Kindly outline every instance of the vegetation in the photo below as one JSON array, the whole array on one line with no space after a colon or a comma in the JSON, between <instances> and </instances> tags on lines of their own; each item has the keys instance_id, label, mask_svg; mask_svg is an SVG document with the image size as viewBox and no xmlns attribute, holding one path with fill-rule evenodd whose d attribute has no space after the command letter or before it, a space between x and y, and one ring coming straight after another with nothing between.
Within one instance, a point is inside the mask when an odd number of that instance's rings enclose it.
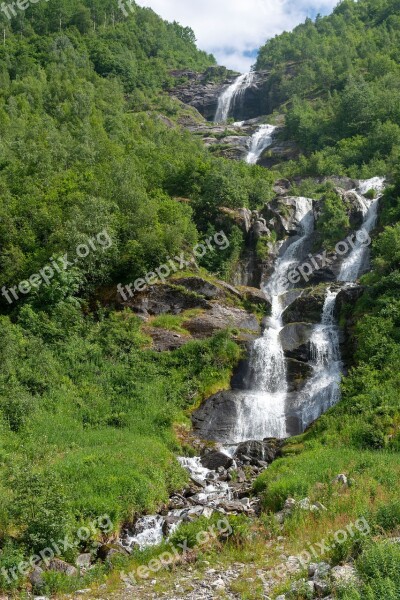
<instances>
[{"instance_id":1,"label":"vegetation","mask_svg":"<svg viewBox=\"0 0 400 600\"><path fill-rule=\"evenodd\" d=\"M361 173L365 176L386 175L397 163L400 145L400 69L399 65L400 23L399 5L397 0L342 0L329 17L318 16L314 23L310 18L291 33L285 33L270 40L261 48L256 68L272 70L266 92L276 106L286 104L287 138L297 140L305 155L297 162L290 163L285 169L287 175L315 175L346 174L357 177Z\"/></svg>"},{"instance_id":2,"label":"vegetation","mask_svg":"<svg viewBox=\"0 0 400 600\"><path fill-rule=\"evenodd\" d=\"M266 94L286 117L286 136L300 144L303 156L272 171L217 157L203 147L199 139L179 127L180 118L192 113L166 93L174 81L171 71L189 68L202 71L215 64L214 58L197 49L193 32L133 4L120 8L114 0L38 2L10 20L1 12L3 43L0 48L0 267L1 280L0 349L0 587L7 589L18 587L22 579L8 581L2 572L48 544L51 539L71 534L103 513L109 515L115 532L138 514L154 510L185 482L186 475L173 456L183 449L174 431L189 429L188 412L207 395L226 386L241 351L226 332L163 354L154 352L141 320L130 310L115 311L111 301L118 283L131 282L218 232L221 221L231 244L200 259L201 274L231 279L243 248L244 236L239 226L221 219L222 209L257 208L273 197L272 184L280 175L294 179L293 192L322 199L318 231L327 250L349 226L348 216L331 183L311 179L316 175L389 176L391 183L382 202L379 228L373 247L373 270L364 278L365 292L353 312L354 366L343 382L343 399L301 437L288 441L283 454L257 481L254 490L262 496L264 515L252 523L241 517L233 521L234 536L202 551L212 561L244 560L257 567L276 564L282 551L264 543L280 533L269 513L281 509L288 496L323 502L329 510L318 515L296 511L285 524L285 553L294 554L358 517L365 516L374 534L367 540L357 537L327 556L334 564L353 558L363 583L356 589L335 590L337 597L352 600L399 597L399 548L384 540L400 531L400 511L396 489L399 476L400 412L398 399L400 355L400 176L397 163L400 146L400 6L398 0L343 0L330 17L318 18L271 40L261 50L256 67L272 70ZM45 592L69 591L107 573L107 565L76 581L47 573ZM185 320L197 312L160 315L147 325L186 334ZM243 598L259 597L263 592L256 571L235 584ZM32 285L29 293L20 290L33 274L53 271L51 285ZM194 538L202 521L175 533L176 540ZM351 485L343 490L331 481L340 472L347 473ZM61 555L69 561L87 545L83 543ZM268 258L267 239L256 246L259 257ZM66 270L54 268L64 256L73 261ZM132 559L137 565L151 557L151 550ZM87 256L76 255L80 245L91 245ZM104 539L100 530L91 541Z\"/></svg>"}]
</instances>

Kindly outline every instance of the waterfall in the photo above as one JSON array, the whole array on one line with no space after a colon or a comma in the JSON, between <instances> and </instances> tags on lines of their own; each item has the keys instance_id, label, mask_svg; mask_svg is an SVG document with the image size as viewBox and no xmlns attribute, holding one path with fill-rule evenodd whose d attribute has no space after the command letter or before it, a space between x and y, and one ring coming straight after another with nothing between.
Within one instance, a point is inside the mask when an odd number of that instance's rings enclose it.
<instances>
[{"instance_id":1,"label":"waterfall","mask_svg":"<svg viewBox=\"0 0 400 600\"><path fill-rule=\"evenodd\" d=\"M259 129L255 132L251 138L250 143L250 148L245 161L249 164L256 164L264 151L266 149L271 146L273 138L273 134L276 129L274 125L264 124L266 125L261 125Z\"/></svg>"},{"instance_id":2,"label":"waterfall","mask_svg":"<svg viewBox=\"0 0 400 600\"><path fill-rule=\"evenodd\" d=\"M334 315L335 303L341 288L334 290L328 289L323 309L321 323L314 328L310 341L312 359L311 364L313 371L312 377L310 378L300 396L300 422L303 430L331 407L340 400L340 386L342 367L339 342L339 332Z\"/></svg>"},{"instance_id":3,"label":"waterfall","mask_svg":"<svg viewBox=\"0 0 400 600\"><path fill-rule=\"evenodd\" d=\"M365 242L365 233L370 233L374 228L376 224L378 216L378 205L384 189L385 179L377 177L369 180L360 181L358 191L361 195L362 205L365 207L363 227L356 233L356 241L353 249L349 255L342 263L340 272L338 277L338 281L347 282L355 282L363 271L369 256L369 249ZM374 190L377 195L375 199L369 201L364 195L370 190Z\"/></svg>"},{"instance_id":4,"label":"waterfall","mask_svg":"<svg viewBox=\"0 0 400 600\"><path fill-rule=\"evenodd\" d=\"M279 334L283 328L282 314L284 309L282 301L282 294L288 290L284 283L284 277L291 268L300 262L304 243L314 229L314 219L311 199L301 197L296 199L296 219L300 226L300 236L288 246L281 257L277 260L274 271L264 288L264 292L271 301L272 309L269 324L262 337L255 341L250 358L250 373L248 390L238 408L238 415L237 422L232 438L236 441L242 441L250 439L262 439L266 437L277 437L282 438L286 436L286 422L285 407L288 388L287 381L286 362Z\"/></svg>"},{"instance_id":5,"label":"waterfall","mask_svg":"<svg viewBox=\"0 0 400 600\"><path fill-rule=\"evenodd\" d=\"M313 374L300 396L300 403L299 417L304 429L340 400L340 386L342 367L340 352L339 330L335 321L334 312L337 297L343 287L349 286L356 281L362 271L368 257L369 251L366 241L365 233L370 233L375 226L377 221L379 200L384 190L384 178L375 178L359 182L358 188L354 191L359 197L360 203L364 208L364 219L362 227L357 233L353 249L343 262L337 281L345 283L333 290L328 288L323 310L321 323L315 327L310 340ZM372 188L378 194L374 200L368 200L365 196Z\"/></svg>"},{"instance_id":6,"label":"waterfall","mask_svg":"<svg viewBox=\"0 0 400 600\"><path fill-rule=\"evenodd\" d=\"M245 91L252 85L254 78L254 72L250 72L239 76L221 95L218 101L218 106L214 121L217 123L226 123L229 117L232 108L237 100L243 98Z\"/></svg>"}]
</instances>

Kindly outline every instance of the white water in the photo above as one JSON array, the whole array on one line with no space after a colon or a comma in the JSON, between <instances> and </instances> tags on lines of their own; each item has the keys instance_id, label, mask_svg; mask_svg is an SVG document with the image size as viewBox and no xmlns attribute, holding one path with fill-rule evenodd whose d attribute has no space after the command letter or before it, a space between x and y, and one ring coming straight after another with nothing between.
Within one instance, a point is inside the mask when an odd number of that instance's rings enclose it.
<instances>
[{"instance_id":1,"label":"white water","mask_svg":"<svg viewBox=\"0 0 400 600\"><path fill-rule=\"evenodd\" d=\"M340 386L342 366L339 343L339 332L334 315L335 303L341 288L334 290L328 289L323 309L321 323L315 327L310 340L311 348L313 374L301 394L300 399L301 406L300 415L303 430L331 407L340 400Z\"/></svg>"},{"instance_id":2,"label":"white water","mask_svg":"<svg viewBox=\"0 0 400 600\"><path fill-rule=\"evenodd\" d=\"M377 221L379 200L382 195L384 189L385 179L377 177L369 180L360 181L357 192L361 195L361 201L364 208L364 220L362 228L356 234L356 239L354 247L348 257L343 261L340 272L338 277L338 281L347 282L355 282L358 278L367 261L369 252L368 243L369 234L374 228ZM362 195L372 189L376 191L376 198L370 201Z\"/></svg>"},{"instance_id":3,"label":"white water","mask_svg":"<svg viewBox=\"0 0 400 600\"><path fill-rule=\"evenodd\" d=\"M276 126L266 124L260 126L258 130L254 133L250 141L250 148L245 161L249 164L257 164L258 161L263 152L272 144L274 131L276 130Z\"/></svg>"},{"instance_id":4,"label":"white water","mask_svg":"<svg viewBox=\"0 0 400 600\"><path fill-rule=\"evenodd\" d=\"M217 123L224 123L228 120L233 104L243 96L247 88L252 85L254 78L254 72L250 72L239 76L222 94L219 99L217 111L214 120Z\"/></svg>"},{"instance_id":5,"label":"white water","mask_svg":"<svg viewBox=\"0 0 400 600\"><path fill-rule=\"evenodd\" d=\"M181 523L189 518L201 517L206 507L216 509L220 503L232 500L232 491L228 484L216 478L216 473L202 466L200 457L178 457L177 459L181 466L187 470L191 478L201 486L198 493L191 497L192 507L188 508L179 508L169 511L167 517L173 517L176 523L169 525L168 537L178 528ZM126 532L121 541L122 545L130 552L135 548L142 550L151 546L159 545L164 538L164 530L166 523L166 517L156 514L141 517L136 522L132 532Z\"/></svg>"},{"instance_id":6,"label":"white water","mask_svg":"<svg viewBox=\"0 0 400 600\"><path fill-rule=\"evenodd\" d=\"M361 206L363 207L364 219L362 227L357 233L357 239L352 250L347 258L343 261L338 278L338 282L345 282L344 286L339 287L334 290L328 289L323 310L321 324L315 326L310 342L311 346L313 375L306 385L300 396L300 417L303 429L334 405L340 400L340 387L342 367L340 352L339 330L335 322L334 313L336 299L342 288L350 285L356 281L364 266L368 257L369 249L368 244L369 234L376 225L379 199L383 193L385 180L377 177L372 179L359 182L359 186L354 192L358 194ZM375 199L369 200L364 196L371 188L375 190L377 194Z\"/></svg>"},{"instance_id":7,"label":"white water","mask_svg":"<svg viewBox=\"0 0 400 600\"><path fill-rule=\"evenodd\" d=\"M314 219L311 199L300 197L296 199L296 218L300 226L300 237L289 245L281 257L277 260L274 272L264 288L264 292L271 301L272 308L268 326L265 330L263 337L255 341L250 359L251 380L249 389L239 406L237 424L231 438L238 442L253 439L262 439L266 437L287 437L285 408L288 389L287 380L286 362L279 334L283 328L282 314L284 309L281 295L288 290L284 283L287 272L301 261L303 244L314 229Z\"/></svg>"}]
</instances>

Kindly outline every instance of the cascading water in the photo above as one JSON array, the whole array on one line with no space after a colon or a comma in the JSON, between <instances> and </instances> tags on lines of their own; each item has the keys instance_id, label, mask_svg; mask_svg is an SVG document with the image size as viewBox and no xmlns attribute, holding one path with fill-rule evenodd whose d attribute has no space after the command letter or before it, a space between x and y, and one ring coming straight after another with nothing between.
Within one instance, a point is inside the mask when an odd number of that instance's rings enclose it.
<instances>
[{"instance_id":1,"label":"cascading water","mask_svg":"<svg viewBox=\"0 0 400 600\"><path fill-rule=\"evenodd\" d=\"M369 180L360 181L358 189L353 191L359 195L360 205L364 207L364 219L362 227L357 233L353 249L343 262L338 278L338 282L344 282L334 289L328 289L323 310L321 323L315 327L310 340L312 360L313 375L307 383L298 400L299 404L297 411L302 430L340 400L340 386L342 367L340 352L339 330L335 321L334 313L336 298L342 289L352 285L358 278L364 267L369 254L366 234L370 233L376 224L378 212L378 203L384 189L384 178L374 178ZM368 200L365 196L370 190L374 190L377 197L373 200Z\"/></svg>"},{"instance_id":2,"label":"cascading water","mask_svg":"<svg viewBox=\"0 0 400 600\"><path fill-rule=\"evenodd\" d=\"M262 439L266 437L277 437L282 438L287 435L286 424L285 405L288 388L287 383L286 362L279 334L283 327L282 314L284 307L282 300L282 294L288 290L284 283L287 272L301 261L304 243L314 229L314 219L311 199L301 197L296 199L296 219L300 225L301 236L289 245L281 257L277 260L274 272L264 288L264 292L270 300L272 308L268 326L265 330L264 335L254 343L250 359L250 373L248 389L239 405L236 425L232 434L232 439L236 442L252 439Z\"/></svg>"},{"instance_id":3,"label":"cascading water","mask_svg":"<svg viewBox=\"0 0 400 600\"><path fill-rule=\"evenodd\" d=\"M356 241L353 249L347 258L343 261L340 272L338 277L338 281L345 282L355 282L365 266L369 255L369 251L365 234L369 234L375 226L377 221L379 200L382 195L384 189L385 179L377 177L372 179L360 181L358 191L362 196L363 204L365 208L363 226L356 234ZM372 200L368 200L364 195L371 190L375 190L376 198Z\"/></svg>"},{"instance_id":4,"label":"cascading water","mask_svg":"<svg viewBox=\"0 0 400 600\"><path fill-rule=\"evenodd\" d=\"M243 98L246 89L252 85L254 78L254 72L250 72L239 76L222 94L219 99L217 111L214 120L217 123L226 123L229 117L232 108L237 101Z\"/></svg>"},{"instance_id":5,"label":"cascading water","mask_svg":"<svg viewBox=\"0 0 400 600\"><path fill-rule=\"evenodd\" d=\"M252 135L250 142L250 148L245 161L249 164L257 164L258 161L263 152L272 144L274 131L276 130L276 126L266 124L260 126L258 130Z\"/></svg>"},{"instance_id":6,"label":"cascading water","mask_svg":"<svg viewBox=\"0 0 400 600\"><path fill-rule=\"evenodd\" d=\"M336 300L341 288L339 288L334 290L328 289L323 309L321 323L315 327L310 340L313 374L301 394L300 399L299 418L302 430L340 400L340 386L342 366L339 343L339 332L335 321L334 312Z\"/></svg>"}]
</instances>

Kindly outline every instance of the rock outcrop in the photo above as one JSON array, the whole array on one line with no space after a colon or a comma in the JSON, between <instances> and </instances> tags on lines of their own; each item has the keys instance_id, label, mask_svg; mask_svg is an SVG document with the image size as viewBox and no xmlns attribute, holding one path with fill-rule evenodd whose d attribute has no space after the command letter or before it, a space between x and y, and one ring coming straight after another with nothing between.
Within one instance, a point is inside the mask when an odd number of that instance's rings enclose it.
<instances>
[{"instance_id":1,"label":"rock outcrop","mask_svg":"<svg viewBox=\"0 0 400 600\"><path fill-rule=\"evenodd\" d=\"M225 78L220 68L211 67L204 73L196 73L188 71L175 71L170 73L178 79L186 78L185 83L178 84L175 88L170 93L184 103L194 107L209 121L213 121L217 110L219 97L235 80L239 74L231 71L225 71ZM248 120L271 113L268 96L265 92L265 86L269 78L269 72L263 71L254 73L253 83L232 107L231 117L236 121Z\"/></svg>"}]
</instances>

